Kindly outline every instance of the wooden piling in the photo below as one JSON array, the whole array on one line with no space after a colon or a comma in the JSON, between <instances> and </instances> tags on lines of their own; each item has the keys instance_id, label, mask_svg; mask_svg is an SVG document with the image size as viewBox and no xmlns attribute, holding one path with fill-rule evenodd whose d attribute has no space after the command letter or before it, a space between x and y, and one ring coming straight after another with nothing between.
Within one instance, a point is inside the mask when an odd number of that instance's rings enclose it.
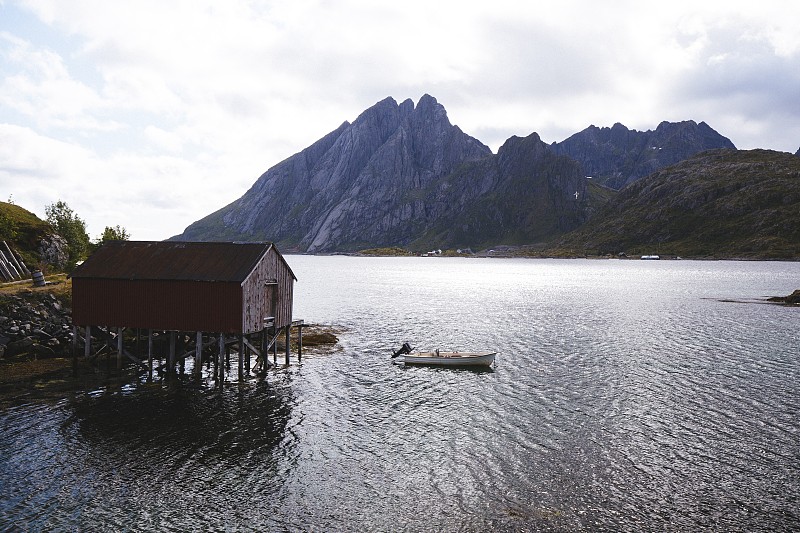
<instances>
[{"instance_id":1,"label":"wooden piling","mask_svg":"<svg viewBox=\"0 0 800 533\"><path fill-rule=\"evenodd\" d=\"M250 371L251 355L249 346L245 342L245 350L246 348L245 357L245 371L246 375L249 375Z\"/></svg>"},{"instance_id":2,"label":"wooden piling","mask_svg":"<svg viewBox=\"0 0 800 533\"><path fill-rule=\"evenodd\" d=\"M285 365L289 367L290 361L290 336L291 324L288 324L285 328Z\"/></svg>"},{"instance_id":3,"label":"wooden piling","mask_svg":"<svg viewBox=\"0 0 800 533\"><path fill-rule=\"evenodd\" d=\"M72 330L72 340L71 345L72 357L73 377L77 377L78 371L77 345L78 339L78 327L75 325L73 325Z\"/></svg>"},{"instance_id":4,"label":"wooden piling","mask_svg":"<svg viewBox=\"0 0 800 533\"><path fill-rule=\"evenodd\" d=\"M148 377L148 381L152 381L153 371L153 330L148 328L148 371L149 369Z\"/></svg>"},{"instance_id":5,"label":"wooden piling","mask_svg":"<svg viewBox=\"0 0 800 533\"><path fill-rule=\"evenodd\" d=\"M87 358L91 355L91 326L86 326L85 331L85 337L84 356Z\"/></svg>"},{"instance_id":6,"label":"wooden piling","mask_svg":"<svg viewBox=\"0 0 800 533\"><path fill-rule=\"evenodd\" d=\"M302 355L302 330L303 326L301 322L299 325L298 323L298 363L302 362L301 361Z\"/></svg>"},{"instance_id":7,"label":"wooden piling","mask_svg":"<svg viewBox=\"0 0 800 533\"><path fill-rule=\"evenodd\" d=\"M220 333L219 344L219 348L217 368L218 374L218 382L221 387L224 380L224 363L226 346L224 333Z\"/></svg>"},{"instance_id":8,"label":"wooden piling","mask_svg":"<svg viewBox=\"0 0 800 533\"><path fill-rule=\"evenodd\" d=\"M168 364L167 372L170 374L174 373L175 369L176 343L176 331L170 331L169 347L169 351L167 364Z\"/></svg>"},{"instance_id":9,"label":"wooden piling","mask_svg":"<svg viewBox=\"0 0 800 533\"><path fill-rule=\"evenodd\" d=\"M117 371L121 370L122 366L123 348L123 334L124 328L119 327L121 328L117 328Z\"/></svg>"},{"instance_id":10,"label":"wooden piling","mask_svg":"<svg viewBox=\"0 0 800 533\"><path fill-rule=\"evenodd\" d=\"M203 349L202 332L197 330L196 335L195 357L194 366L194 371L195 375L199 378L201 376L202 364L202 347Z\"/></svg>"},{"instance_id":11,"label":"wooden piling","mask_svg":"<svg viewBox=\"0 0 800 533\"><path fill-rule=\"evenodd\" d=\"M273 364L277 366L277 343L278 331L277 326L273 326L270 333L273 339L272 345L273 359Z\"/></svg>"},{"instance_id":12,"label":"wooden piling","mask_svg":"<svg viewBox=\"0 0 800 533\"><path fill-rule=\"evenodd\" d=\"M240 383L244 377L244 353L245 349L244 342L244 335L240 334L238 339L239 343L238 352L238 375Z\"/></svg>"},{"instance_id":13,"label":"wooden piling","mask_svg":"<svg viewBox=\"0 0 800 533\"><path fill-rule=\"evenodd\" d=\"M185 335L181 334L178 339L178 353L183 354L178 358L179 370L180 375L183 375L185 371L185 361L187 352L186 347L187 344Z\"/></svg>"}]
</instances>

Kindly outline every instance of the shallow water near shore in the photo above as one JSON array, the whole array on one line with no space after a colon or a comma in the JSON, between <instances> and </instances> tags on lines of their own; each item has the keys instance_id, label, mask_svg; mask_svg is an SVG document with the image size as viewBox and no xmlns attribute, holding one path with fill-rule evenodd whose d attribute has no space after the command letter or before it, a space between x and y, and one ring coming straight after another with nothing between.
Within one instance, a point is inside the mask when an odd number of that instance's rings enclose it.
<instances>
[{"instance_id":1,"label":"shallow water near shore","mask_svg":"<svg viewBox=\"0 0 800 533\"><path fill-rule=\"evenodd\" d=\"M230 382L222 392L184 384L118 384L67 394L57 400L25 402L0 410L0 530L488 531L665 530L787 531L800 529L800 308L763 303L766 297L785 295L800 287L800 263L776 262L471 259L455 258L378 258L286 256L296 275L294 317L342 328L339 351L305 355L301 365L270 371L265 381ZM420 349L499 351L491 372L393 365L388 356L405 341Z\"/></svg>"}]
</instances>

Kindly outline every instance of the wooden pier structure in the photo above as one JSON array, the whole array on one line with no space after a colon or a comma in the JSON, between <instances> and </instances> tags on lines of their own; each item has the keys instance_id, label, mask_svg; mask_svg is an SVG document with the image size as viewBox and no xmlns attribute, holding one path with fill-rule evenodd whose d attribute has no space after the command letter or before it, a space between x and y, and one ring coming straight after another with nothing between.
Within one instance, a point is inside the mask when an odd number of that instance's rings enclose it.
<instances>
[{"instance_id":1,"label":"wooden pier structure","mask_svg":"<svg viewBox=\"0 0 800 533\"><path fill-rule=\"evenodd\" d=\"M302 356L302 320L292 320L294 273L273 243L112 241L103 245L72 273L73 353L76 368L79 339L84 343L83 356L88 360L115 353L118 369L126 358L147 369L152 377L154 359L166 361L154 369L167 374L183 371L186 359L192 359L194 373L199 378L205 364L218 384L223 384L232 351L238 353L238 373L240 381L252 372L267 370L270 350L276 365L279 338L284 337L286 366L290 363L291 330L297 328L298 362ZM93 340L100 347L92 352ZM251 370L252 356L257 358ZM125 347L126 329L128 341Z\"/></svg>"}]
</instances>

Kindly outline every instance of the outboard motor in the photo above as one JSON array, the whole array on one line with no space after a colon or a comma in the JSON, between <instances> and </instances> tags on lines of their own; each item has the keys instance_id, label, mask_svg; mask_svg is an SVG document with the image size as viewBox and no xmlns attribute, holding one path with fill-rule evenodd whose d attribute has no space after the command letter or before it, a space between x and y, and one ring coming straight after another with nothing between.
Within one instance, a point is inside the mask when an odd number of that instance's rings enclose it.
<instances>
[{"instance_id":1,"label":"outboard motor","mask_svg":"<svg viewBox=\"0 0 800 533\"><path fill-rule=\"evenodd\" d=\"M392 358L396 358L400 355L409 354L412 352L413 349L406 341L399 350L393 352Z\"/></svg>"}]
</instances>

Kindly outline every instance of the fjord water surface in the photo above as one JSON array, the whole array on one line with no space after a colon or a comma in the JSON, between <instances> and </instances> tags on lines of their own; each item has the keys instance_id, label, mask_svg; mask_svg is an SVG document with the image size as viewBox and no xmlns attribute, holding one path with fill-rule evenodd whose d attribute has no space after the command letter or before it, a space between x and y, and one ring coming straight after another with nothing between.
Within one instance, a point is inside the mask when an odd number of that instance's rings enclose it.
<instances>
[{"instance_id":1,"label":"fjord water surface","mask_svg":"<svg viewBox=\"0 0 800 533\"><path fill-rule=\"evenodd\" d=\"M138 385L71 394L56 402L24 401L0 412L0 530L253 530L384 531L685 530L768 531L800 529L799 309L763 303L765 296L788 294L800 286L800 263L583 260L517 260L442 258L376 258L287 256L295 275L295 318L343 327L337 352L305 355L302 364L269 372L265 381L228 384L222 393L188 386ZM388 355L406 341L421 349L498 350L493 371L392 366Z\"/></svg>"}]
</instances>

